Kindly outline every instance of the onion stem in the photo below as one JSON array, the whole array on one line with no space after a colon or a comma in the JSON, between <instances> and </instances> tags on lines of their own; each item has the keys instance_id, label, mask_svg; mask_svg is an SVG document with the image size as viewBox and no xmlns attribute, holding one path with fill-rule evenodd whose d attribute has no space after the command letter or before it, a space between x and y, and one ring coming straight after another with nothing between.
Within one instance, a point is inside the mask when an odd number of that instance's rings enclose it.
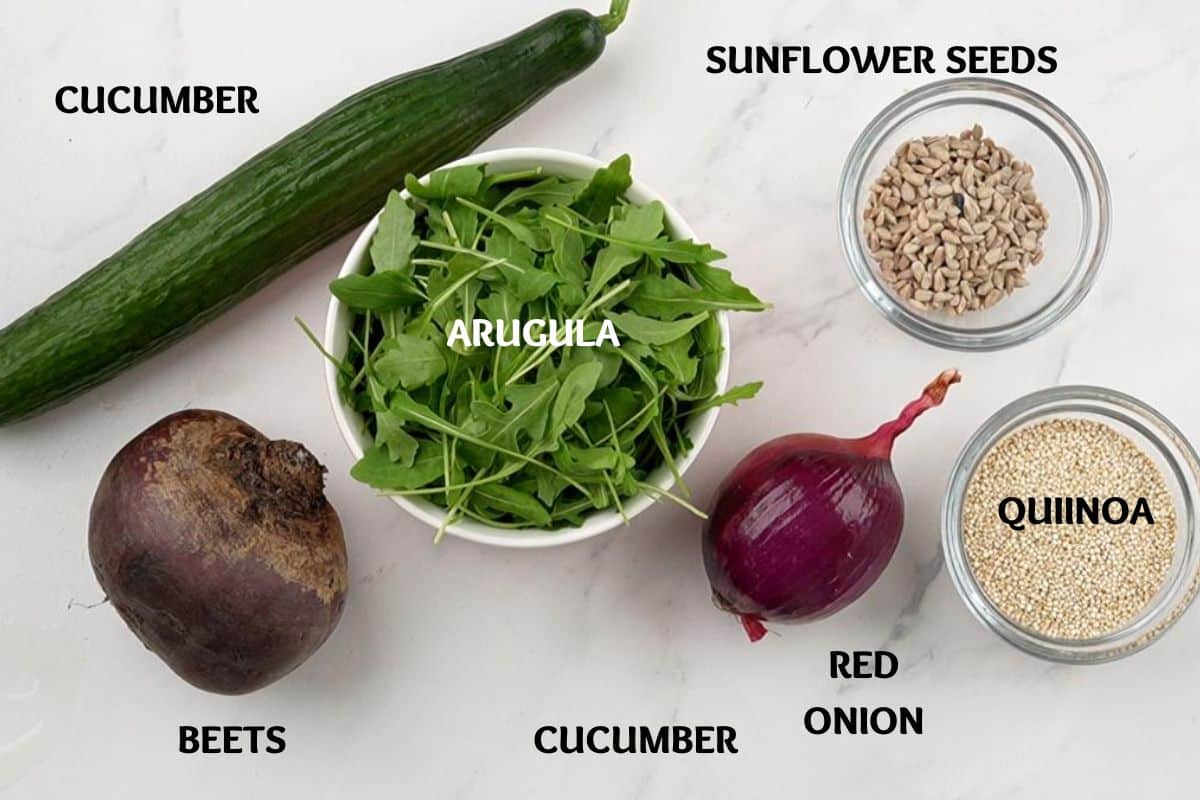
<instances>
[{"instance_id":1,"label":"onion stem","mask_svg":"<svg viewBox=\"0 0 1200 800\"><path fill-rule=\"evenodd\" d=\"M866 438L865 456L888 459L895 439L909 428L917 418L926 411L941 404L949 387L962 379L957 369L949 369L944 371L932 382L926 386L921 396L904 407L896 419L883 423L877 430Z\"/></svg>"}]
</instances>

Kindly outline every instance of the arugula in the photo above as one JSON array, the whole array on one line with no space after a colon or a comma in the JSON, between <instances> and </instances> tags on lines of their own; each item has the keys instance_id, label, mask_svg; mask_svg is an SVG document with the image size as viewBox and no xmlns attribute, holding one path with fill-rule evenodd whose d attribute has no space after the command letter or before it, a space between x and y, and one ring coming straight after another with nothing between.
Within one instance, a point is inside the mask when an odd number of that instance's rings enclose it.
<instances>
[{"instance_id":1,"label":"arugula","mask_svg":"<svg viewBox=\"0 0 1200 800\"><path fill-rule=\"evenodd\" d=\"M503 411L493 403L477 400L472 402L470 408L474 417L482 423L485 436L488 440L512 449L519 448L518 438L522 433L527 434L529 442L541 442L545 436L551 404L559 393L558 379L551 378L536 384L512 386L508 392L511 408Z\"/></svg>"},{"instance_id":2,"label":"arugula","mask_svg":"<svg viewBox=\"0 0 1200 800\"><path fill-rule=\"evenodd\" d=\"M400 387L409 390L430 384L446 372L446 363L439 345L427 339L402 333L398 333L383 340L373 355L370 364L372 374L388 389Z\"/></svg>"},{"instance_id":3,"label":"arugula","mask_svg":"<svg viewBox=\"0 0 1200 800\"><path fill-rule=\"evenodd\" d=\"M442 443L435 441L427 440L421 442L413 463L407 465L393 460L383 448L375 447L367 450L364 456L350 471L353 478L376 488L397 489L417 489L430 483L443 474L444 453Z\"/></svg>"},{"instance_id":4,"label":"arugula","mask_svg":"<svg viewBox=\"0 0 1200 800\"><path fill-rule=\"evenodd\" d=\"M671 320L683 315L716 310L760 311L768 307L743 288L734 284L728 291L722 292L718 287L722 282L714 273L727 271L714 267L708 267L709 286L691 286L675 275L654 275L646 277L630 295L627 300L627 305L640 314L665 320ZM691 274L696 275L699 265L692 265Z\"/></svg>"},{"instance_id":5,"label":"arugula","mask_svg":"<svg viewBox=\"0 0 1200 800\"><path fill-rule=\"evenodd\" d=\"M331 292L340 300L352 309L385 312L408 306L416 305L425 299L424 295L409 276L399 271L386 271L367 276L363 275L351 275L333 281L330 285Z\"/></svg>"},{"instance_id":6,"label":"arugula","mask_svg":"<svg viewBox=\"0 0 1200 800\"><path fill-rule=\"evenodd\" d=\"M688 497L677 464L690 448L689 417L713 407L754 397L760 382L715 393L722 354L717 311L759 311L768 307L714 262L725 256L710 246L671 237L662 203L634 204L625 197L632 183L629 156L623 156L585 181L543 175L539 169L497 176L479 165L438 170L424 183L407 176L408 198L391 191L371 244L368 272L335 280L329 288L352 312L347 351L336 361L341 396L362 415L371 444L350 474L384 493L420 496L448 510L447 525L466 517L500 528L555 528L581 524L589 513L608 507L624 514L625 503L641 493L670 500L701 514L688 503L647 483L660 467L675 473L680 492ZM447 346L451 324L478 319L518 324L529 319L580 320L589 339L610 319L622 343L599 348Z\"/></svg>"},{"instance_id":7,"label":"arugula","mask_svg":"<svg viewBox=\"0 0 1200 800\"><path fill-rule=\"evenodd\" d=\"M551 521L549 510L537 499L532 495L498 483L492 483L478 487L475 491L476 497L485 505L496 510L527 521L534 527L548 527Z\"/></svg>"},{"instance_id":8,"label":"arugula","mask_svg":"<svg viewBox=\"0 0 1200 800\"><path fill-rule=\"evenodd\" d=\"M558 440L570 428L577 423L584 412L586 400L595 389L603 367L598 362L588 362L574 367L564 378L555 398L550 414L548 435L551 440Z\"/></svg>"},{"instance_id":9,"label":"arugula","mask_svg":"<svg viewBox=\"0 0 1200 800\"><path fill-rule=\"evenodd\" d=\"M598 222L603 222L611 209L632 185L631 168L631 158L626 154L619 157L607 167L598 170L576 200L571 206L584 216Z\"/></svg>"},{"instance_id":10,"label":"arugula","mask_svg":"<svg viewBox=\"0 0 1200 800\"><path fill-rule=\"evenodd\" d=\"M405 176L405 188L412 196L426 200L446 200L458 197L472 197L479 191L484 179L484 171L481 166L471 165L439 170L432 173L428 182L423 184L411 175Z\"/></svg>"},{"instance_id":11,"label":"arugula","mask_svg":"<svg viewBox=\"0 0 1200 800\"><path fill-rule=\"evenodd\" d=\"M681 336L660 347L657 351L659 364L669 372L668 380L684 385L690 384L695 378L699 367L699 359L689 354L694 341L688 336Z\"/></svg>"},{"instance_id":12,"label":"arugula","mask_svg":"<svg viewBox=\"0 0 1200 800\"><path fill-rule=\"evenodd\" d=\"M418 242L414 229L415 213L398 191L392 190L389 194L375 235L372 241L370 250L375 272L398 271L408 275L412 268L411 258Z\"/></svg>"},{"instance_id":13,"label":"arugula","mask_svg":"<svg viewBox=\"0 0 1200 800\"><path fill-rule=\"evenodd\" d=\"M688 410L688 414L698 413L717 406L729 404L736 405L739 401L754 398L764 384L758 381L737 386L723 394L715 395L702 402L698 403Z\"/></svg>"},{"instance_id":14,"label":"arugula","mask_svg":"<svg viewBox=\"0 0 1200 800\"><path fill-rule=\"evenodd\" d=\"M413 467L420 443L410 434L405 430L403 418L389 410L376 412L376 443L381 447L386 448L390 460L403 467Z\"/></svg>"},{"instance_id":15,"label":"arugula","mask_svg":"<svg viewBox=\"0 0 1200 800\"><path fill-rule=\"evenodd\" d=\"M672 321L664 321L642 316L633 312L614 313L606 312L606 316L612 321L618 330L637 342L654 345L665 345L681 338L708 318L708 313L699 313L683 319Z\"/></svg>"}]
</instances>

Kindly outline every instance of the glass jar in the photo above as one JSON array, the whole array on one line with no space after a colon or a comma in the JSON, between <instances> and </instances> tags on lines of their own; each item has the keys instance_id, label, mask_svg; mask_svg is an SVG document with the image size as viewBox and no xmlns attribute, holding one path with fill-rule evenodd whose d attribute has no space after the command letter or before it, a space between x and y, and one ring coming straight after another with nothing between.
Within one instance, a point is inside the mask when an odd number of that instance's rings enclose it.
<instances>
[{"instance_id":1,"label":"glass jar","mask_svg":"<svg viewBox=\"0 0 1200 800\"><path fill-rule=\"evenodd\" d=\"M1169 629L1190 606L1200 586L1200 553L1196 540L1197 514L1196 503L1200 486L1200 459L1180 431L1153 408L1130 396L1108 389L1090 386L1061 386L1038 391L1010 403L987 420L966 444L953 469L942 511L943 547L948 570L955 587L971 612L982 624L1019 649L1044 659L1069 663L1099 663L1127 656L1149 645ZM1084 418L1107 424L1134 442L1158 466L1174 502L1178 527L1172 563L1162 587L1141 613L1121 629L1094 639L1055 639L1018 625L1004 616L985 594L971 570L965 549L962 519L967 488L982 460L1001 440L1021 428L1055 418Z\"/></svg>"},{"instance_id":2,"label":"glass jar","mask_svg":"<svg viewBox=\"0 0 1200 800\"><path fill-rule=\"evenodd\" d=\"M1106 174L1091 143L1072 119L1049 100L1019 85L993 79L972 77L939 81L911 91L884 108L866 127L849 153L841 178L837 212L841 244L849 266L864 295L896 326L926 343L958 350L995 350L1023 343L1043 334L1067 317L1083 300L1097 276L1107 246L1112 202ZM980 123L986 135L1035 169L1034 186L1050 217L1043 238L1044 259L1026 273L1030 283L990 308L955 316L946 312L918 309L905 302L881 278L879 267L868 249L861 218L871 187L902 143L922 136L958 133Z\"/></svg>"}]
</instances>

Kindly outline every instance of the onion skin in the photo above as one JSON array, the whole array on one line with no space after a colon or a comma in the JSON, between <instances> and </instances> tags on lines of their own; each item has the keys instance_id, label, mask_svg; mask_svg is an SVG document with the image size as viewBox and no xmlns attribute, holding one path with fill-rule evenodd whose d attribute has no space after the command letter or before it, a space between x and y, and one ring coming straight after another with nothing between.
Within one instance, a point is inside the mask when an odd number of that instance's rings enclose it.
<instances>
[{"instance_id":1,"label":"onion skin","mask_svg":"<svg viewBox=\"0 0 1200 800\"><path fill-rule=\"evenodd\" d=\"M137 436L114 457L102 477L92 505L89 530L89 550L95 575L111 602L136 636L182 678L200 689L225 694L244 694L276 681L304 662L331 634L343 611L348 580L345 543L338 516L323 495L324 469L301 444L272 440L240 420L222 412L191 410L168 416Z\"/></svg>"},{"instance_id":2,"label":"onion skin","mask_svg":"<svg viewBox=\"0 0 1200 800\"><path fill-rule=\"evenodd\" d=\"M904 524L904 499L890 462L892 442L925 410L940 403L948 386L960 380L957 371L946 371L927 387L921 398L906 406L898 418L881 426L875 433L861 439L844 439L818 434L795 434L779 437L756 448L737 464L721 484L704 530L702 551L715 605L739 616L752 642L766 634L764 621L807 622L827 617L858 599L880 576L896 550Z\"/></svg>"},{"instance_id":3,"label":"onion skin","mask_svg":"<svg viewBox=\"0 0 1200 800\"><path fill-rule=\"evenodd\" d=\"M746 608L758 620L808 622L833 614L857 599L876 581L895 551L903 525L904 502L889 461L876 458L865 460L844 440L821 435L795 434L774 439L751 452L722 483L706 529L704 555L715 604L736 614Z\"/></svg>"}]
</instances>

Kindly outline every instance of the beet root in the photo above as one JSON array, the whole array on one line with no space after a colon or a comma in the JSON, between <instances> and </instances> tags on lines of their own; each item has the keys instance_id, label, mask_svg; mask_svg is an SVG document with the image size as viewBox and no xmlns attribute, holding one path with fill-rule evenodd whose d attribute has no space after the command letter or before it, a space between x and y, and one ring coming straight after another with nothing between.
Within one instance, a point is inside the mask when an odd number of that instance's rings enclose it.
<instances>
[{"instance_id":1,"label":"beet root","mask_svg":"<svg viewBox=\"0 0 1200 800\"><path fill-rule=\"evenodd\" d=\"M96 577L117 611L142 642L182 678L203 690L240 695L264 687L297 668L327 640L342 614L348 583L346 548L339 518L324 496L324 467L300 443L272 440L235 417L217 411L191 410L168 416L137 436L114 457L102 477L90 511L89 550Z\"/></svg>"}]
</instances>

